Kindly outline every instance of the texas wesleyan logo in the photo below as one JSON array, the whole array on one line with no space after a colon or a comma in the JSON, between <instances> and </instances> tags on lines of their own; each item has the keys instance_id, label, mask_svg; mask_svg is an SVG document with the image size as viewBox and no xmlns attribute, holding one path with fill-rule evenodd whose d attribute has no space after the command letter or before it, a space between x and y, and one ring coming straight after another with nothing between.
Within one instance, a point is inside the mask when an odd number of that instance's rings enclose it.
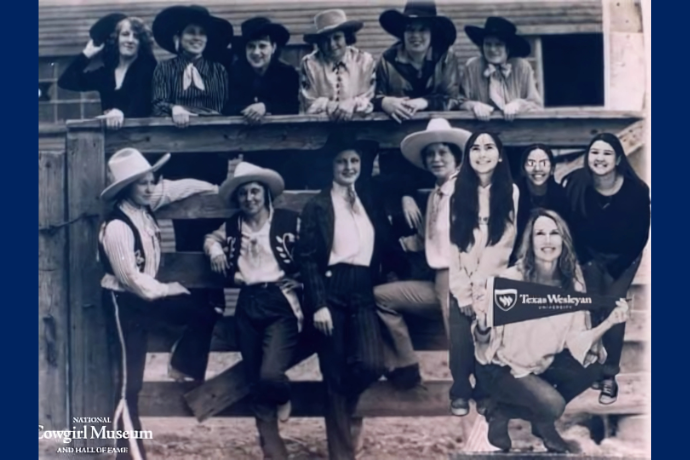
<instances>
[{"instance_id":1,"label":"texas wesleyan logo","mask_svg":"<svg viewBox=\"0 0 690 460\"><path fill-rule=\"evenodd\" d=\"M495 303L504 311L508 311L513 308L516 304L518 299L518 293L517 289L494 289L494 295Z\"/></svg>"}]
</instances>

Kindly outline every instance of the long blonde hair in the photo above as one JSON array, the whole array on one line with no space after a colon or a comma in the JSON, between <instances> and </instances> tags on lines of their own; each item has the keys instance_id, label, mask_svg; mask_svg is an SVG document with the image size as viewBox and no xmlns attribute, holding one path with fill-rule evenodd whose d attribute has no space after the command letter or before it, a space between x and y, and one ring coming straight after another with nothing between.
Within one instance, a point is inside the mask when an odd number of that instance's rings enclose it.
<instances>
[{"instance_id":1,"label":"long blonde hair","mask_svg":"<svg viewBox=\"0 0 690 460\"><path fill-rule=\"evenodd\" d=\"M518 253L517 268L522 272L525 281L536 282L536 264L535 260L533 231L536 220L540 217L546 217L554 221L562 239L562 250L557 263L558 274L561 282L561 288L569 290L583 290L585 285L581 269L578 262L571 234L567 224L559 214L551 210L536 207L532 212L526 225Z\"/></svg>"}]
</instances>

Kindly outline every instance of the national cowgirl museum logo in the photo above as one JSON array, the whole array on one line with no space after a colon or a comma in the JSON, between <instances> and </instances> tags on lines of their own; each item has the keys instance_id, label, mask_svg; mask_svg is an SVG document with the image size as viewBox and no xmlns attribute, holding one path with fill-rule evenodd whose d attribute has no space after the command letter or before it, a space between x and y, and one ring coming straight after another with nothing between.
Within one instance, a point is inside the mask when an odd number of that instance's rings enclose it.
<instances>
[{"instance_id":1,"label":"national cowgirl museum logo","mask_svg":"<svg viewBox=\"0 0 690 460\"><path fill-rule=\"evenodd\" d=\"M70 445L75 440L103 440L103 447L80 447L71 445L58 447L57 453L128 453L128 447L115 447L115 442L120 439L135 440L139 439L146 440L154 439L152 431L120 430L112 429L111 417L72 417L73 430L46 430L44 425L38 424L39 440L50 440Z\"/></svg>"}]
</instances>

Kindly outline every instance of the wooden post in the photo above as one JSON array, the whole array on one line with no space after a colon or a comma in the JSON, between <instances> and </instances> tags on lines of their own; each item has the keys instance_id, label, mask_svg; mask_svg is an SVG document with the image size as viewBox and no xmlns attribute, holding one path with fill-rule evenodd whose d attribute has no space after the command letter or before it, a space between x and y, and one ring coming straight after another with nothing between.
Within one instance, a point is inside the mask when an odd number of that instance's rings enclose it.
<instances>
[{"instance_id":1,"label":"wooden post","mask_svg":"<svg viewBox=\"0 0 690 460\"><path fill-rule=\"evenodd\" d=\"M97 259L97 240L100 212L102 208L99 196L105 185L105 169L104 136L101 130L70 130L67 137L67 187L68 219L72 222L68 229L69 246L69 291L71 338L70 343L71 417L112 417L114 408L113 383L109 357L104 314L101 305L100 279L103 273Z\"/></svg>"},{"instance_id":2,"label":"wooden post","mask_svg":"<svg viewBox=\"0 0 690 460\"><path fill-rule=\"evenodd\" d=\"M69 427L67 389L68 343L67 277L66 268L66 228L58 226L65 220L65 199L64 192L65 156L64 152L39 152L39 307L38 311L39 343L39 424L44 426L44 430L61 430Z\"/></svg>"}]
</instances>

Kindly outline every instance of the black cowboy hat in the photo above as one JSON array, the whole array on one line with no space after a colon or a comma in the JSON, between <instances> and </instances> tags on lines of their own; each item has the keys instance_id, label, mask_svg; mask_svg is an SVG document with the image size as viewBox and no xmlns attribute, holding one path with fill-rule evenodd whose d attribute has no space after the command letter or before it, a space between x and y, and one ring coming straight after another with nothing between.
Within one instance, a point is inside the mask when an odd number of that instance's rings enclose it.
<instances>
[{"instance_id":1,"label":"black cowboy hat","mask_svg":"<svg viewBox=\"0 0 690 460\"><path fill-rule=\"evenodd\" d=\"M407 26L411 21L422 20L429 23L432 33L432 39L435 45L444 48L451 46L455 41L457 37L457 31L453 22L447 17L438 15L435 3L432 1L416 1L412 0L407 2L402 13L396 10L388 10L383 12L379 18L379 22L382 28L388 33L401 40L403 40L404 33Z\"/></svg>"},{"instance_id":2,"label":"black cowboy hat","mask_svg":"<svg viewBox=\"0 0 690 460\"><path fill-rule=\"evenodd\" d=\"M104 43L115 29L118 23L129 17L122 13L111 13L101 18L90 28L89 33L90 38L94 41L94 45L99 46Z\"/></svg>"},{"instance_id":3,"label":"black cowboy hat","mask_svg":"<svg viewBox=\"0 0 690 460\"><path fill-rule=\"evenodd\" d=\"M501 17L490 17L486 20L484 28L473 26L465 26L465 32L472 42L476 45L481 48L485 37L490 36L496 37L505 43L511 57L527 57L531 52L531 47L528 41L522 37L517 35L517 30L515 25L511 22Z\"/></svg>"},{"instance_id":4,"label":"black cowboy hat","mask_svg":"<svg viewBox=\"0 0 690 460\"><path fill-rule=\"evenodd\" d=\"M206 8L198 5L181 6L177 5L167 8L158 13L153 22L152 27L153 37L160 47L172 53L177 54L173 37L180 34L189 24L197 24L205 29L208 39L207 49L214 50L223 50L231 43L233 36L233 27L228 21L218 17L212 16Z\"/></svg>"},{"instance_id":5,"label":"black cowboy hat","mask_svg":"<svg viewBox=\"0 0 690 460\"><path fill-rule=\"evenodd\" d=\"M282 47L286 45L290 37L289 31L281 24L272 22L270 19L263 17L255 17L244 21L241 25L241 37L238 37L238 43L246 43L251 40L268 36L278 47Z\"/></svg>"}]
</instances>

